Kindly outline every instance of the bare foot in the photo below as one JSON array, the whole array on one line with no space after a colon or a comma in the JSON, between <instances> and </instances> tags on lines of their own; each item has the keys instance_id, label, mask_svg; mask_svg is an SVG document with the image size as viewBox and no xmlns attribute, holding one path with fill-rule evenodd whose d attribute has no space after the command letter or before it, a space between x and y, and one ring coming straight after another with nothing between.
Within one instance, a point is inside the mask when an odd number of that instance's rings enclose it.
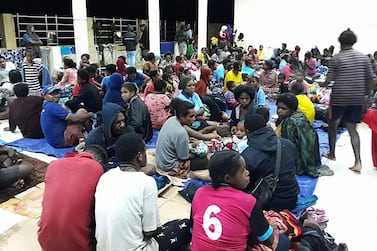
<instances>
[{"instance_id":1,"label":"bare foot","mask_svg":"<svg viewBox=\"0 0 377 251\"><path fill-rule=\"evenodd\" d=\"M356 172L357 173L361 173L362 168L361 164L357 164L351 167L349 167L350 170Z\"/></svg>"},{"instance_id":2,"label":"bare foot","mask_svg":"<svg viewBox=\"0 0 377 251\"><path fill-rule=\"evenodd\" d=\"M336 161L336 157L332 155L331 156L329 152L326 152L322 154L322 156L330 160L335 161Z\"/></svg>"}]
</instances>

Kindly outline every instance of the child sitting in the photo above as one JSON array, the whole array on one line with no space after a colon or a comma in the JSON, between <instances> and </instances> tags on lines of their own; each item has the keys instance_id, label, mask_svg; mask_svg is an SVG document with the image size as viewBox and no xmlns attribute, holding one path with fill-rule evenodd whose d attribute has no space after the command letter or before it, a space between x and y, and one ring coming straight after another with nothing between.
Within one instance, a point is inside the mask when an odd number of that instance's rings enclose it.
<instances>
[{"instance_id":1,"label":"child sitting","mask_svg":"<svg viewBox=\"0 0 377 251\"><path fill-rule=\"evenodd\" d=\"M224 95L226 102L227 108L229 109L233 109L238 103L235 99L234 94L234 90L236 87L236 83L235 85L234 81L228 81L227 85L228 85L227 91L226 91Z\"/></svg>"},{"instance_id":2,"label":"child sitting","mask_svg":"<svg viewBox=\"0 0 377 251\"><path fill-rule=\"evenodd\" d=\"M242 120L237 123L236 133L237 134L233 135L233 142L235 142L237 144L238 152L241 153L248 147L247 140L248 142L247 135L244 125L244 120Z\"/></svg>"},{"instance_id":3,"label":"child sitting","mask_svg":"<svg viewBox=\"0 0 377 251\"><path fill-rule=\"evenodd\" d=\"M280 90L280 94L281 93L289 92L288 87L288 83L285 82L286 77L285 74L281 73L278 76L278 82Z\"/></svg>"},{"instance_id":4,"label":"child sitting","mask_svg":"<svg viewBox=\"0 0 377 251\"><path fill-rule=\"evenodd\" d=\"M305 72L302 70L297 70L294 74L294 80L290 82L289 87L290 92L291 90L291 88L294 83L299 83L303 84L304 89L303 94L309 95L310 91L310 87L308 83L305 80Z\"/></svg>"},{"instance_id":5,"label":"child sitting","mask_svg":"<svg viewBox=\"0 0 377 251\"><path fill-rule=\"evenodd\" d=\"M247 84L255 89L255 97L254 102L256 107L263 107L267 105L266 97L265 92L261 89L259 84L259 80L257 77L253 76L254 77L250 77Z\"/></svg>"},{"instance_id":6,"label":"child sitting","mask_svg":"<svg viewBox=\"0 0 377 251\"><path fill-rule=\"evenodd\" d=\"M311 124L312 124L315 118L315 108L309 97L305 94L305 88L304 83L295 81L297 82L292 82L291 88L291 92L296 95L297 101L298 99L298 110L302 112L306 117L310 123Z\"/></svg>"}]
</instances>

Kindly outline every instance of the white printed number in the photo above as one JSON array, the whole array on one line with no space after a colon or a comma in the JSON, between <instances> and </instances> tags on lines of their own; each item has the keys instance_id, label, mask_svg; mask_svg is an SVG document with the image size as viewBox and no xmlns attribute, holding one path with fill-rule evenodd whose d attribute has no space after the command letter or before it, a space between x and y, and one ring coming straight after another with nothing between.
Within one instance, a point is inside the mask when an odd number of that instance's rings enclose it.
<instances>
[{"instance_id":1,"label":"white printed number","mask_svg":"<svg viewBox=\"0 0 377 251\"><path fill-rule=\"evenodd\" d=\"M211 240L217 240L221 237L222 233L222 227L221 223L218 218L214 217L211 217L211 214L217 214L222 210L216 205L210 205L206 210L203 217L203 227L206 234Z\"/></svg>"}]
</instances>

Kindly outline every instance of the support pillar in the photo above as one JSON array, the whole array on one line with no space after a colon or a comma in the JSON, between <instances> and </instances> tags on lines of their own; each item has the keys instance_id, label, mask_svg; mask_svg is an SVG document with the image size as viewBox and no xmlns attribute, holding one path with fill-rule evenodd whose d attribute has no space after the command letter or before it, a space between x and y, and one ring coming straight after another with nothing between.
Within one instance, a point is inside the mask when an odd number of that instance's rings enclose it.
<instances>
[{"instance_id":1,"label":"support pillar","mask_svg":"<svg viewBox=\"0 0 377 251\"><path fill-rule=\"evenodd\" d=\"M149 24L148 28L150 44L150 51L154 53L157 56L161 55L160 54L160 11L159 0L148 0L148 14Z\"/></svg>"},{"instance_id":2,"label":"support pillar","mask_svg":"<svg viewBox=\"0 0 377 251\"><path fill-rule=\"evenodd\" d=\"M89 53L88 32L87 17L87 13L86 0L72 0L72 11L73 15L74 33L75 39L74 37L76 52L76 62L78 63L80 60L80 55L84 53Z\"/></svg>"},{"instance_id":3,"label":"support pillar","mask_svg":"<svg viewBox=\"0 0 377 251\"><path fill-rule=\"evenodd\" d=\"M5 14L0 14L0 37L2 37L2 45L7 49L13 49L17 48L16 37L15 25L14 21L13 14L7 14L3 13ZM1 47L1 42L0 44L0 49Z\"/></svg>"},{"instance_id":4,"label":"support pillar","mask_svg":"<svg viewBox=\"0 0 377 251\"><path fill-rule=\"evenodd\" d=\"M208 0L197 0L198 2L198 52L200 52L201 48L206 47L207 47L207 37L208 17Z\"/></svg>"}]
</instances>

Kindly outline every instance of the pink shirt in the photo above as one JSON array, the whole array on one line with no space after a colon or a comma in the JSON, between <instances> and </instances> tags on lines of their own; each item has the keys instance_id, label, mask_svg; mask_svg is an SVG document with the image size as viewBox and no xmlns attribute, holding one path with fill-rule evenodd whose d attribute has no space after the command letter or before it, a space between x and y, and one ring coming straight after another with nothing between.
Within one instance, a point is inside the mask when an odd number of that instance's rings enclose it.
<instances>
[{"instance_id":1,"label":"pink shirt","mask_svg":"<svg viewBox=\"0 0 377 251\"><path fill-rule=\"evenodd\" d=\"M64 70L64 74L61 81L57 84L62 87L63 87L68 84L69 85L74 86L77 82L77 70L73 68L67 68Z\"/></svg>"},{"instance_id":2,"label":"pink shirt","mask_svg":"<svg viewBox=\"0 0 377 251\"><path fill-rule=\"evenodd\" d=\"M145 97L144 101L149 111L153 128L156 129L161 129L161 128L166 121L168 117L171 114L167 110L166 108L170 105L171 101L167 95L163 94L159 94L151 93Z\"/></svg>"},{"instance_id":3,"label":"pink shirt","mask_svg":"<svg viewBox=\"0 0 377 251\"><path fill-rule=\"evenodd\" d=\"M239 190L229 187L223 186L215 190L212 186L206 186L198 190L195 195L192 205L193 230L192 237L192 245L191 250L196 251L209 250L213 251L228 250L246 250L248 237L251 231L249 219L256 202L255 198Z\"/></svg>"},{"instance_id":4,"label":"pink shirt","mask_svg":"<svg viewBox=\"0 0 377 251\"><path fill-rule=\"evenodd\" d=\"M154 85L152 80L150 80L147 84L145 89L144 91L144 95L147 96L147 95L152 93L156 90L154 90Z\"/></svg>"}]
</instances>

